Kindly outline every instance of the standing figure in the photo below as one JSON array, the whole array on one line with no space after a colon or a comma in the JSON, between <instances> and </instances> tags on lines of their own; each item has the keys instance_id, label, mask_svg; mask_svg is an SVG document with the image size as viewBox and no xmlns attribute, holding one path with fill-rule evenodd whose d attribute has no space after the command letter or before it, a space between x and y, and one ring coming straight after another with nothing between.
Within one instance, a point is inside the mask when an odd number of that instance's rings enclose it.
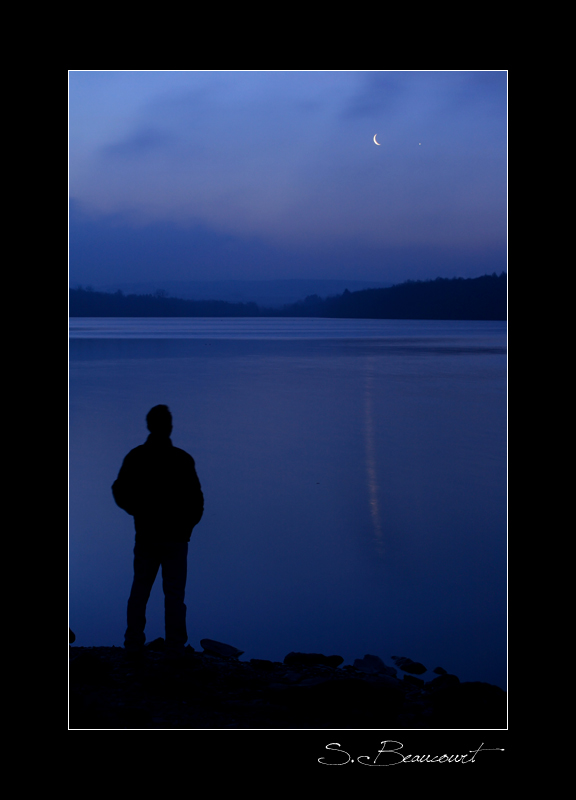
<instances>
[{"instance_id":1,"label":"standing figure","mask_svg":"<svg viewBox=\"0 0 576 800\"><path fill-rule=\"evenodd\" d=\"M160 565L165 603L165 633L166 649L169 654L181 654L187 640L185 594L188 546L193 528L203 518L204 500L193 458L183 450L173 446L170 437L172 430L172 415L166 405L157 405L150 410L146 418L149 435L145 443L130 451L125 458L112 490L117 505L133 516L135 525L134 578L128 603L125 648L128 653L142 653L145 641L146 605Z\"/></svg>"}]
</instances>

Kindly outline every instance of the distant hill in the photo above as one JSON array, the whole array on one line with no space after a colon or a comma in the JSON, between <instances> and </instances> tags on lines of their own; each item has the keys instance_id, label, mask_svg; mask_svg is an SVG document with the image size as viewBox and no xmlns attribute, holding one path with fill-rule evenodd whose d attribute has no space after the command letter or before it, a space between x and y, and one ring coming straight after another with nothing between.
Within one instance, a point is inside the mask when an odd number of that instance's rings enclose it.
<instances>
[{"instance_id":1,"label":"distant hill","mask_svg":"<svg viewBox=\"0 0 576 800\"><path fill-rule=\"evenodd\" d=\"M304 300L278 308L267 308L252 302L231 303L221 300L191 300L169 297L161 290L146 295L101 292L81 287L70 290L69 314L73 317L244 317L268 316L393 319L505 320L507 316L507 274L502 272L500 276L494 274L472 279L455 278L451 279L438 278L430 281L410 281L387 288L375 288L352 292L346 289L342 294L323 299L316 294L307 296Z\"/></svg>"},{"instance_id":2,"label":"distant hill","mask_svg":"<svg viewBox=\"0 0 576 800\"><path fill-rule=\"evenodd\" d=\"M159 290L163 291L165 296L197 301L206 300L221 300L231 303L242 303L255 302L258 306L268 308L279 308L287 304L295 303L307 296L315 294L323 298L340 294L346 289L352 292L370 288L380 288L392 286L392 281L384 282L371 280L317 279L294 279L248 280L227 279L210 281L204 280L160 280L153 282L147 281L143 282L121 283L94 286L95 290L112 294L120 289L125 294L152 295Z\"/></svg>"},{"instance_id":3,"label":"distant hill","mask_svg":"<svg viewBox=\"0 0 576 800\"><path fill-rule=\"evenodd\" d=\"M198 301L169 297L161 290L149 295L125 294L119 290L113 294L80 288L69 290L69 316L74 317L247 317L260 316L259 307L254 303L233 303L217 300L204 300Z\"/></svg>"},{"instance_id":4,"label":"distant hill","mask_svg":"<svg viewBox=\"0 0 576 800\"><path fill-rule=\"evenodd\" d=\"M502 272L500 276L494 274L472 279L455 278L451 279L438 278L430 281L410 281L387 288L368 289L355 292L344 291L341 295L323 300L317 296L309 296L302 302L283 307L281 314L285 316L344 318L403 319L507 320L507 274Z\"/></svg>"}]
</instances>

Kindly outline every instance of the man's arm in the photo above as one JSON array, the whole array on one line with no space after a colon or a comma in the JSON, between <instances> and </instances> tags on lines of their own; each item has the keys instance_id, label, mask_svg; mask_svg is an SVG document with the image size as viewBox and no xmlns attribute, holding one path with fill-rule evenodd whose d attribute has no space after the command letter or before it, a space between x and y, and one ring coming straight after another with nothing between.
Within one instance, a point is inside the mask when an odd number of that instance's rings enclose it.
<instances>
[{"instance_id":1,"label":"man's arm","mask_svg":"<svg viewBox=\"0 0 576 800\"><path fill-rule=\"evenodd\" d=\"M134 499L133 482L131 475L129 454L124 460L116 481L112 484L112 491L116 504L130 515L134 516Z\"/></svg>"},{"instance_id":2,"label":"man's arm","mask_svg":"<svg viewBox=\"0 0 576 800\"><path fill-rule=\"evenodd\" d=\"M190 488L191 490L190 495L191 517L193 526L196 526L200 521L203 515L204 509L204 498L200 482L195 469L195 464L193 458L190 456L191 462Z\"/></svg>"}]
</instances>

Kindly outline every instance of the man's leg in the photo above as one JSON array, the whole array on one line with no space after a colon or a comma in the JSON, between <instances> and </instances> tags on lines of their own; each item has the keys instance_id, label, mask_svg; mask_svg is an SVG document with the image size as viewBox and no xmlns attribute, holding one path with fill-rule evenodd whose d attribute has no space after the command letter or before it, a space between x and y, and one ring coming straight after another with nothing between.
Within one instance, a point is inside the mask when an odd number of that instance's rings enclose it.
<instances>
[{"instance_id":1,"label":"man's leg","mask_svg":"<svg viewBox=\"0 0 576 800\"><path fill-rule=\"evenodd\" d=\"M188 542L182 543L167 543L164 547L162 562L162 574L165 603L165 624L166 646L167 650L175 653L182 652L188 637L186 627L186 607L184 603L187 569L187 562Z\"/></svg>"},{"instance_id":2,"label":"man's leg","mask_svg":"<svg viewBox=\"0 0 576 800\"><path fill-rule=\"evenodd\" d=\"M145 641L146 607L160 564L160 555L157 547L136 543L134 550L134 578L127 608L127 627L125 635L125 649L130 650L140 650L143 646Z\"/></svg>"}]
</instances>

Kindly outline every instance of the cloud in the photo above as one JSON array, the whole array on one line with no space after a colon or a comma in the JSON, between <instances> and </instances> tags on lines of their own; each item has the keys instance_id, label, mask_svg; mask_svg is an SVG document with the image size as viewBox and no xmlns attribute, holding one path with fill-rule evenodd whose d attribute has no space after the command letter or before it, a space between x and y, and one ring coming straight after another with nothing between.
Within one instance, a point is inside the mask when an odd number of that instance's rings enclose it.
<instances>
[{"instance_id":1,"label":"cloud","mask_svg":"<svg viewBox=\"0 0 576 800\"><path fill-rule=\"evenodd\" d=\"M235 234L212 229L199 220L183 225L168 221L155 221L144 225L125 214L89 215L73 201L70 212L70 280L72 286L89 284L96 285L127 281L154 280L161 276L164 280L196 280L297 278L342 279L348 278L399 282L408 278L471 277L506 270L506 242L479 247L427 246L378 246L359 238L341 242L332 240L322 243L299 242L290 246L274 243L262 237Z\"/></svg>"},{"instance_id":2,"label":"cloud","mask_svg":"<svg viewBox=\"0 0 576 800\"><path fill-rule=\"evenodd\" d=\"M363 77L355 94L351 96L342 109L341 116L345 118L364 118L375 119L380 117L384 114L394 114L401 108L402 102L406 97L407 93L406 77L398 73L378 72L376 73L368 73Z\"/></svg>"},{"instance_id":3,"label":"cloud","mask_svg":"<svg viewBox=\"0 0 576 800\"><path fill-rule=\"evenodd\" d=\"M164 149L174 145L178 138L173 133L152 128L144 128L135 131L127 138L115 143L104 145L101 150L104 157L129 159L134 158L142 158L153 152Z\"/></svg>"},{"instance_id":4,"label":"cloud","mask_svg":"<svg viewBox=\"0 0 576 800\"><path fill-rule=\"evenodd\" d=\"M145 75L129 76L98 90L100 119L108 96L111 100L106 113L112 121L95 142L89 130L85 95L94 89L91 83L83 96L83 121L74 121L75 138L87 144L74 147L70 180L72 196L87 210L106 215L121 213L144 225L160 222L189 226L198 223L213 231L298 248L356 241L373 247L491 245L505 237L505 115L498 111L505 74L434 72L335 72L245 72L153 74L153 91L144 93ZM377 132L383 145L375 148L371 138ZM123 98L127 98L128 111L123 112Z\"/></svg>"}]
</instances>

